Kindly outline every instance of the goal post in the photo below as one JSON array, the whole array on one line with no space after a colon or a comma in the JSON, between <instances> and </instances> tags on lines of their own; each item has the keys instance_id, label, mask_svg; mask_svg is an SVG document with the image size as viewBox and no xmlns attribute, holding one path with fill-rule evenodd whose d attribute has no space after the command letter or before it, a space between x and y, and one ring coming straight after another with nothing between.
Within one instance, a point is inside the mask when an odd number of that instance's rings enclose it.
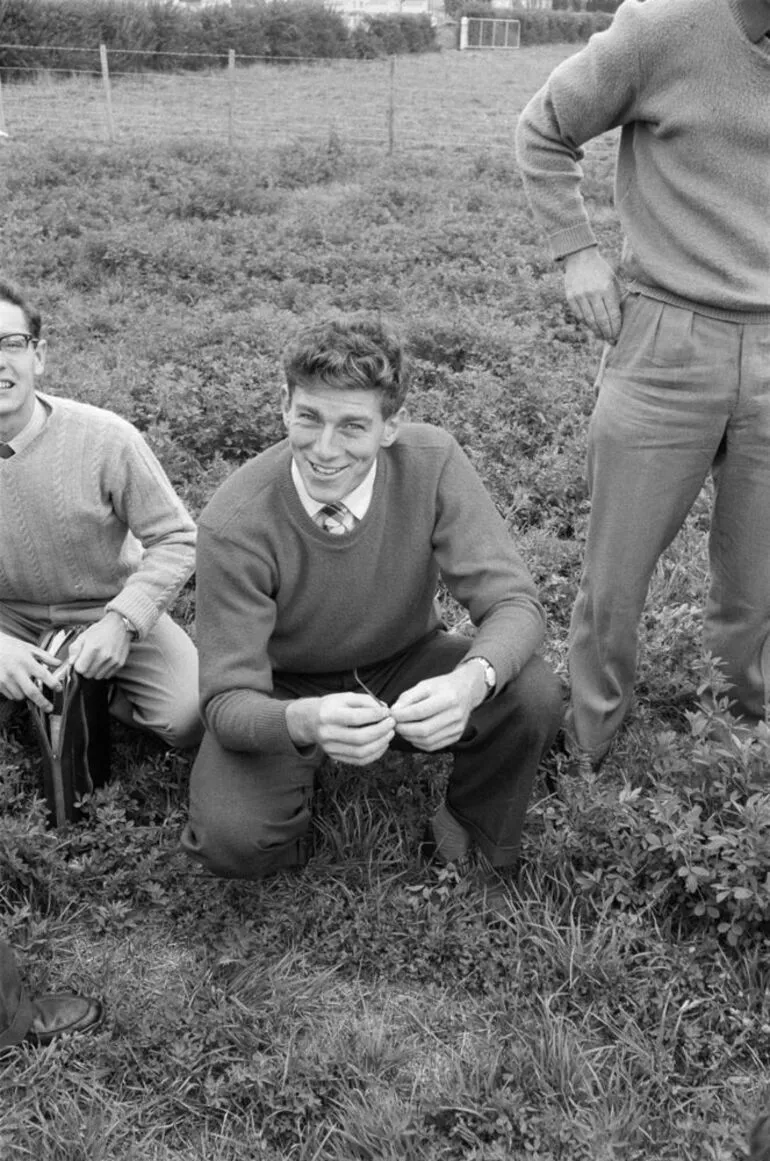
<instances>
[{"instance_id":1,"label":"goal post","mask_svg":"<svg viewBox=\"0 0 770 1161\"><path fill-rule=\"evenodd\" d=\"M460 40L459 47L461 51L469 49L516 49L520 47L520 36L521 26L519 20L500 17L462 17L460 23Z\"/></svg>"}]
</instances>

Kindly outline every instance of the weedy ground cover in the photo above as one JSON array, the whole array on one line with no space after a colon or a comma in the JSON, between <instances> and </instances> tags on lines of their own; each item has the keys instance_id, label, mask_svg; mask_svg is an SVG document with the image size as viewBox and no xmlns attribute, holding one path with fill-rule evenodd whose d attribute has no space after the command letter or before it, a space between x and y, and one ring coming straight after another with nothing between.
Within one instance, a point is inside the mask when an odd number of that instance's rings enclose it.
<instances>
[{"instance_id":1,"label":"weedy ground cover","mask_svg":"<svg viewBox=\"0 0 770 1161\"><path fill-rule=\"evenodd\" d=\"M88 804L89 822L62 832L47 830L36 794L40 766L23 716L13 717L0 737L0 915L34 989L72 987L105 995L109 1018L97 1036L40 1050L21 1049L0 1061L0 1156L9 1161L280 1161L519 1161L735 1161L763 1093L770 1032L767 996L770 803L766 790L770 734L740 729L720 699L719 675L698 659L709 492L660 566L646 614L638 700L629 727L599 776L571 781L552 755L529 816L519 912L509 923L490 927L451 876L422 869L415 853L422 822L440 795L445 759L390 756L365 772L329 763L319 781L313 855L307 870L259 884L212 881L177 852L191 758L118 731L115 781ZM282 435L276 409L281 348L298 321L328 310L382 309L402 328L412 356L412 416L450 427L477 465L531 564L550 617L549 657L561 666L587 514L582 461L599 349L564 311L560 283L522 199L512 151L480 146L459 122L451 145L394 156L359 151L336 136L267 151L180 140L107 146L17 140L3 146L4 272L32 289L41 300L51 347L48 388L121 411L142 429L195 513L233 467ZM611 139L588 151L586 191L601 240L614 255L620 245L611 208ZM528 58L530 92L554 61L533 51ZM188 588L175 614L191 625L195 599ZM464 630L463 614L446 602L447 619ZM700 705L696 690L707 685L715 697Z\"/></svg>"}]
</instances>

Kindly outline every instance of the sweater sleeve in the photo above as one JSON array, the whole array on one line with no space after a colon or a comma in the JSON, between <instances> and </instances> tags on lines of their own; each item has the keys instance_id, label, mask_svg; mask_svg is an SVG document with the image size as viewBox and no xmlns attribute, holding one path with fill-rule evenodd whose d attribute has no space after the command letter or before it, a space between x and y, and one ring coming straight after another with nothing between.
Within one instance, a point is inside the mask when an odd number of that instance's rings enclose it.
<instances>
[{"instance_id":1,"label":"sweater sleeve","mask_svg":"<svg viewBox=\"0 0 770 1161\"><path fill-rule=\"evenodd\" d=\"M148 633L159 617L172 603L193 572L195 551L195 525L155 456L139 432L124 420L114 428L118 436L104 458L102 488L117 517L142 545L142 556L137 569L130 574L123 587L105 607L121 613L133 623L142 638Z\"/></svg>"},{"instance_id":2,"label":"sweater sleeve","mask_svg":"<svg viewBox=\"0 0 770 1161\"><path fill-rule=\"evenodd\" d=\"M199 528L196 573L196 632L200 661L201 710L205 724L223 747L239 752L297 753L286 726L285 702L272 697L273 685L269 646L276 620L276 604L271 594L276 590L277 578L268 555L261 554L257 544L247 546L207 528L203 518Z\"/></svg>"},{"instance_id":3,"label":"sweater sleeve","mask_svg":"<svg viewBox=\"0 0 770 1161\"><path fill-rule=\"evenodd\" d=\"M544 640L545 614L538 600L534 583L505 525L482 481L459 446L453 441L440 479L437 498L437 516L434 532L434 551L443 578L453 596L466 608L477 631L466 656L483 656L495 667L499 688L518 674Z\"/></svg>"},{"instance_id":4,"label":"sweater sleeve","mask_svg":"<svg viewBox=\"0 0 770 1161\"><path fill-rule=\"evenodd\" d=\"M624 0L607 31L592 36L585 48L560 64L522 112L516 131L517 157L529 203L546 233L553 257L557 259L596 244L581 192L583 144L605 132L632 121L640 79L640 43L644 38L645 25L639 14L645 5L638 0Z\"/></svg>"}]
</instances>

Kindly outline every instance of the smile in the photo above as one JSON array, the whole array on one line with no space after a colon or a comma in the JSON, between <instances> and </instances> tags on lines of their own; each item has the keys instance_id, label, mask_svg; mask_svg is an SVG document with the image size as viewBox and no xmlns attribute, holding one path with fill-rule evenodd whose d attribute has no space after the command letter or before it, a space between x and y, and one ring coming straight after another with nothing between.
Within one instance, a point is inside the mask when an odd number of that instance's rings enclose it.
<instances>
[{"instance_id":1,"label":"smile","mask_svg":"<svg viewBox=\"0 0 770 1161\"><path fill-rule=\"evenodd\" d=\"M332 477L347 469L347 465L332 468L324 467L312 461L308 461L311 468L316 474L326 477Z\"/></svg>"}]
</instances>

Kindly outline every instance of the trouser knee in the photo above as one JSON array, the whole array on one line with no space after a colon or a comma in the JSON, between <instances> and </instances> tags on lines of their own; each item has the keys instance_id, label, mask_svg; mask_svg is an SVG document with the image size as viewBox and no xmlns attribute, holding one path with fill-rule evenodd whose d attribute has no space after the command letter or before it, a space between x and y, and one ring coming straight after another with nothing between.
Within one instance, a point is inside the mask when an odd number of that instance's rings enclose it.
<instances>
[{"instance_id":1,"label":"trouser knee","mask_svg":"<svg viewBox=\"0 0 770 1161\"><path fill-rule=\"evenodd\" d=\"M304 864L307 860L305 837L310 826L314 770L311 764L288 756L270 756L227 750L207 731L191 774L189 820L182 837L182 845L187 854L219 876L259 879L276 870Z\"/></svg>"},{"instance_id":2,"label":"trouser knee","mask_svg":"<svg viewBox=\"0 0 770 1161\"><path fill-rule=\"evenodd\" d=\"M160 725L155 725L152 731L169 746L181 749L187 749L199 744L203 734L203 727L198 708L198 701L197 696L190 704L173 707L173 712L168 715L169 720Z\"/></svg>"},{"instance_id":3,"label":"trouser knee","mask_svg":"<svg viewBox=\"0 0 770 1161\"><path fill-rule=\"evenodd\" d=\"M277 829L256 821L251 829L231 827L219 831L211 826L197 825L192 819L184 829L181 840L182 846L189 857L199 862L213 875L228 878L261 879L279 870L304 865L307 861L307 824L297 829L297 833L288 840L284 837L287 829L285 824ZM274 841L279 833L281 841Z\"/></svg>"},{"instance_id":4,"label":"trouser knee","mask_svg":"<svg viewBox=\"0 0 770 1161\"><path fill-rule=\"evenodd\" d=\"M507 701L513 721L519 726L526 723L533 735L542 736L544 745L553 740L561 722L563 707L563 699L561 683L552 669L541 657L535 656L525 666L516 679L503 689L499 696Z\"/></svg>"}]
</instances>

